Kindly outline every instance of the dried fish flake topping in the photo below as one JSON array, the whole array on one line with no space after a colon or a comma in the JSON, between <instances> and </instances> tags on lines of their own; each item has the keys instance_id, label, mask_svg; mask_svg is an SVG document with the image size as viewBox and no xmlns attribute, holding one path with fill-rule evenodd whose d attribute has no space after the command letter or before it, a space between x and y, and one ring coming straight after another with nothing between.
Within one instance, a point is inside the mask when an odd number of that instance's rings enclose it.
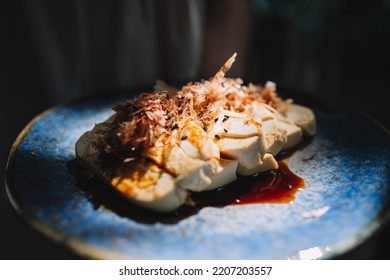
<instances>
[{"instance_id":1,"label":"dried fish flake topping","mask_svg":"<svg viewBox=\"0 0 390 280\"><path fill-rule=\"evenodd\" d=\"M233 64L237 54L234 53L211 79L198 82L189 82L180 89L170 87L161 81L157 81L154 92L144 93L135 98L111 107L115 112L115 117L111 124L104 129L94 134L92 142L95 148L104 156L109 156L117 163L142 156L149 149L156 146L162 146L168 142L179 141L180 130L187 124L192 121L205 131L210 127L221 110L227 110L238 113L250 113L252 103L255 102L267 104L282 113L286 111L292 100L282 100L276 92L276 85L270 81L265 87L253 84L243 85L243 81L238 78L230 78L224 77Z\"/></svg>"}]
</instances>

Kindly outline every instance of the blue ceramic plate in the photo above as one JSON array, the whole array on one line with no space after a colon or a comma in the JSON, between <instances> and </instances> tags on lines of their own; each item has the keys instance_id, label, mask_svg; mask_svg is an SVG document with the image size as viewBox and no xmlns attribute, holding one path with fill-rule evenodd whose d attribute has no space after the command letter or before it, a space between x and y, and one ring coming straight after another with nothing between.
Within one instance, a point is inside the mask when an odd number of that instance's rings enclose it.
<instances>
[{"instance_id":1,"label":"blue ceramic plate","mask_svg":"<svg viewBox=\"0 0 390 280\"><path fill-rule=\"evenodd\" d=\"M318 132L311 141L292 155L288 164L290 169L305 180L307 186L297 193L291 203L266 203L203 208L197 212L173 219L144 212L123 201L108 189L93 180L80 180L82 172L75 161L74 145L76 141L84 131L91 129L95 123L105 120L112 112L109 106L130 97L132 92L105 97L91 97L49 110L33 120L20 135L13 147L7 169L7 187L9 196L18 213L39 232L86 258L104 259L303 259L332 258L360 244L382 224L388 215L389 171L390 153L388 132L371 119L351 109L325 104L286 92L298 103L309 106L316 112Z\"/></svg>"}]
</instances>

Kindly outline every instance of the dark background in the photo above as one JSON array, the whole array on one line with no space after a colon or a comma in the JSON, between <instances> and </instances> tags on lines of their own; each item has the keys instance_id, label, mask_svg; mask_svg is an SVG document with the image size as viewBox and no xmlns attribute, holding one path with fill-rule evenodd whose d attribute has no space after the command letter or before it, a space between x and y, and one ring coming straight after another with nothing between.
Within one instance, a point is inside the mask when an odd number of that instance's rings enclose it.
<instances>
[{"instance_id":1,"label":"dark background","mask_svg":"<svg viewBox=\"0 0 390 280\"><path fill-rule=\"evenodd\" d=\"M272 0L254 0L250 2L252 18L252 25L247 67L245 76L246 80L262 81L271 80L286 87L319 97L325 101L351 105L368 114L389 129L390 123L388 104L389 91L388 80L390 76L390 0L363 1L331 0L296 0L292 1ZM23 20L23 14L18 8L18 1L14 4L0 6L0 63L1 127L0 166L2 182L9 150L17 135L34 116L57 103L55 99L47 98L39 77L33 73L37 59L28 55L31 39ZM0 220L2 224L0 232L0 259L60 259L77 258L34 232L18 218L9 203L2 183L0 191ZM339 257L343 259L390 259L389 226L385 226L366 242L352 251Z\"/></svg>"}]
</instances>

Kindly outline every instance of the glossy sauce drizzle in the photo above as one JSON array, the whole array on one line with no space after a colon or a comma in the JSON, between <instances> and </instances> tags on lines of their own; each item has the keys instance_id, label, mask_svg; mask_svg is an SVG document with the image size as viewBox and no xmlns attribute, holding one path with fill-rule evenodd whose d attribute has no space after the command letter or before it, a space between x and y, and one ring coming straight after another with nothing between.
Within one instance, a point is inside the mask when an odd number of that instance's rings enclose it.
<instances>
[{"instance_id":1,"label":"glossy sauce drizzle","mask_svg":"<svg viewBox=\"0 0 390 280\"><path fill-rule=\"evenodd\" d=\"M293 201L295 197L295 193L300 189L304 187L304 180L295 174L287 167L286 163L281 161L279 164L279 170L271 171L265 174L263 178L252 185L251 189L233 202L232 204L239 204L262 203L287 203Z\"/></svg>"},{"instance_id":2,"label":"glossy sauce drizzle","mask_svg":"<svg viewBox=\"0 0 390 280\"><path fill-rule=\"evenodd\" d=\"M236 205L260 203L287 203L294 200L296 192L304 187L304 180L292 172L284 161L279 161L279 168L277 169L253 176L240 177L235 181L225 186L215 190L207 192L195 193L192 196L196 207L201 208L207 206L215 206Z\"/></svg>"}]
</instances>

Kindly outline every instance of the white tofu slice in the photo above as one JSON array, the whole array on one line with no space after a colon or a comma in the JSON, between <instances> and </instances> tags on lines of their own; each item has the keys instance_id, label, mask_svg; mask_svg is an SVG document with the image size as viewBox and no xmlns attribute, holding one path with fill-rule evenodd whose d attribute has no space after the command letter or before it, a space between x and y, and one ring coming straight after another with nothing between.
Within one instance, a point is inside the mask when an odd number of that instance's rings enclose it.
<instances>
[{"instance_id":1,"label":"white tofu slice","mask_svg":"<svg viewBox=\"0 0 390 280\"><path fill-rule=\"evenodd\" d=\"M194 158L205 160L216 159L220 159L220 152L218 147L204 130L193 122L190 122L189 124L182 128L179 135L180 139L179 144L182 149L190 156Z\"/></svg>"},{"instance_id":2,"label":"white tofu slice","mask_svg":"<svg viewBox=\"0 0 390 280\"><path fill-rule=\"evenodd\" d=\"M175 180L178 187L182 188L186 190L196 191L198 192L204 190L212 181L210 177L216 172L218 165L218 159L211 159L207 161L189 156L179 145L175 144L165 148L164 153L164 166L167 171L173 175L177 176Z\"/></svg>"},{"instance_id":3,"label":"white tofu slice","mask_svg":"<svg viewBox=\"0 0 390 280\"><path fill-rule=\"evenodd\" d=\"M290 120L302 129L304 133L310 136L313 136L316 132L316 123L315 116L312 110L304 106L295 104L290 104L289 109L285 114L286 118Z\"/></svg>"},{"instance_id":4,"label":"white tofu slice","mask_svg":"<svg viewBox=\"0 0 390 280\"><path fill-rule=\"evenodd\" d=\"M129 168L127 176L113 178L112 174L108 174L102 167L102 164L98 157L99 153L91 144L91 134L107 125L107 123L103 123L95 126L91 132L87 132L82 135L76 143L75 152L76 150L76 156L80 162L84 166L107 185L116 189L128 199L135 204L154 211L169 212L186 203L188 200L189 195L187 191L177 187L173 176L162 170L152 163L140 163L137 168L132 171ZM139 173L140 170L151 170ZM138 176L144 173L146 176Z\"/></svg>"},{"instance_id":5,"label":"white tofu slice","mask_svg":"<svg viewBox=\"0 0 390 280\"><path fill-rule=\"evenodd\" d=\"M178 186L183 189L195 192L199 192L207 190L211 190L227 184L235 180L236 178L236 172L238 161L225 159L211 159L207 161L190 157L185 153L181 147L177 146L170 151L170 156L167 158L166 167L168 171L178 175L175 180Z\"/></svg>"},{"instance_id":6,"label":"white tofu slice","mask_svg":"<svg viewBox=\"0 0 390 280\"><path fill-rule=\"evenodd\" d=\"M287 132L284 126L280 124L278 116L273 108L263 103L253 102L250 116L257 122L261 123L266 145L265 151L270 154L277 155L282 149L287 142Z\"/></svg>"},{"instance_id":7,"label":"white tofu slice","mask_svg":"<svg viewBox=\"0 0 390 280\"><path fill-rule=\"evenodd\" d=\"M268 105L255 102L253 106L252 114L254 119L259 122L263 125L263 131L267 145L266 152L276 156L281 150L285 150L294 147L302 141L302 129L293 122L285 117L276 110Z\"/></svg>"},{"instance_id":8,"label":"white tofu slice","mask_svg":"<svg viewBox=\"0 0 390 280\"><path fill-rule=\"evenodd\" d=\"M210 131L210 135L218 135L219 137L240 138L246 138L254 136L258 136L262 134L262 129L260 124L252 119L245 115L236 113L226 110L221 110L217 117L213 127Z\"/></svg>"},{"instance_id":9,"label":"white tofu slice","mask_svg":"<svg viewBox=\"0 0 390 280\"><path fill-rule=\"evenodd\" d=\"M212 190L221 187L234 181L237 179L236 172L238 164L238 160L230 160L221 158L219 161L219 165L217 171L210 177L212 182L203 190Z\"/></svg>"},{"instance_id":10,"label":"white tofu slice","mask_svg":"<svg viewBox=\"0 0 390 280\"><path fill-rule=\"evenodd\" d=\"M208 190L222 186L236 179L236 175L237 161L220 159L220 153L219 148L204 131L204 130L194 123L192 121L181 130L179 143L165 150L166 156L164 160L166 169L177 176L176 183L181 188L192 191L197 192Z\"/></svg>"},{"instance_id":11,"label":"white tofu slice","mask_svg":"<svg viewBox=\"0 0 390 280\"><path fill-rule=\"evenodd\" d=\"M177 176L175 181L178 186L183 189L195 192L200 192L205 190L212 182L211 178L212 174L208 168L207 167L206 165L199 168L194 169L193 171L188 173Z\"/></svg>"},{"instance_id":12,"label":"white tofu slice","mask_svg":"<svg viewBox=\"0 0 390 280\"><path fill-rule=\"evenodd\" d=\"M266 171L278 169L279 166L278 163L272 154L266 153L262 159L262 162L256 166L252 168L246 168L241 165L238 165L237 170L237 174L245 176L253 175L257 173L266 172Z\"/></svg>"},{"instance_id":13,"label":"white tofu slice","mask_svg":"<svg viewBox=\"0 0 390 280\"><path fill-rule=\"evenodd\" d=\"M241 165L248 169L256 167L259 163L265 152L264 149L265 144L264 139L258 136L254 136L246 138L221 138L215 142L220 149L221 156L228 159L233 159L238 160L239 165Z\"/></svg>"},{"instance_id":14,"label":"white tofu slice","mask_svg":"<svg viewBox=\"0 0 390 280\"><path fill-rule=\"evenodd\" d=\"M289 149L294 147L299 144L302 140L303 136L302 129L289 120L282 117L281 117L279 122L280 126L286 131L287 141L283 147L283 150Z\"/></svg>"},{"instance_id":15,"label":"white tofu slice","mask_svg":"<svg viewBox=\"0 0 390 280\"><path fill-rule=\"evenodd\" d=\"M133 162L130 162L126 170L126 164L123 171L122 169L119 175L111 179L111 185L135 204L151 210L163 212L169 212L174 210L183 204L188 200L188 193L184 190L176 186L175 179L172 175L164 171L152 162L142 159L138 159Z\"/></svg>"},{"instance_id":16,"label":"white tofu slice","mask_svg":"<svg viewBox=\"0 0 390 280\"><path fill-rule=\"evenodd\" d=\"M83 165L86 165L87 169L93 173L105 182L109 183L108 177L102 175L103 171L101 168L101 163L99 159L98 160L99 152L91 145L92 141L91 136L98 131L106 129L110 125L116 116L114 115L108 119L104 122L96 124L91 130L84 133L77 141L75 145L75 149L76 157Z\"/></svg>"},{"instance_id":17,"label":"white tofu slice","mask_svg":"<svg viewBox=\"0 0 390 280\"><path fill-rule=\"evenodd\" d=\"M244 115L225 110L221 110L214 125L210 128L209 135L214 138L214 142L219 148L221 157L238 160L238 163L248 168L252 168L259 164L259 159L261 159L265 152L266 143L262 131L261 124L249 118Z\"/></svg>"}]
</instances>

